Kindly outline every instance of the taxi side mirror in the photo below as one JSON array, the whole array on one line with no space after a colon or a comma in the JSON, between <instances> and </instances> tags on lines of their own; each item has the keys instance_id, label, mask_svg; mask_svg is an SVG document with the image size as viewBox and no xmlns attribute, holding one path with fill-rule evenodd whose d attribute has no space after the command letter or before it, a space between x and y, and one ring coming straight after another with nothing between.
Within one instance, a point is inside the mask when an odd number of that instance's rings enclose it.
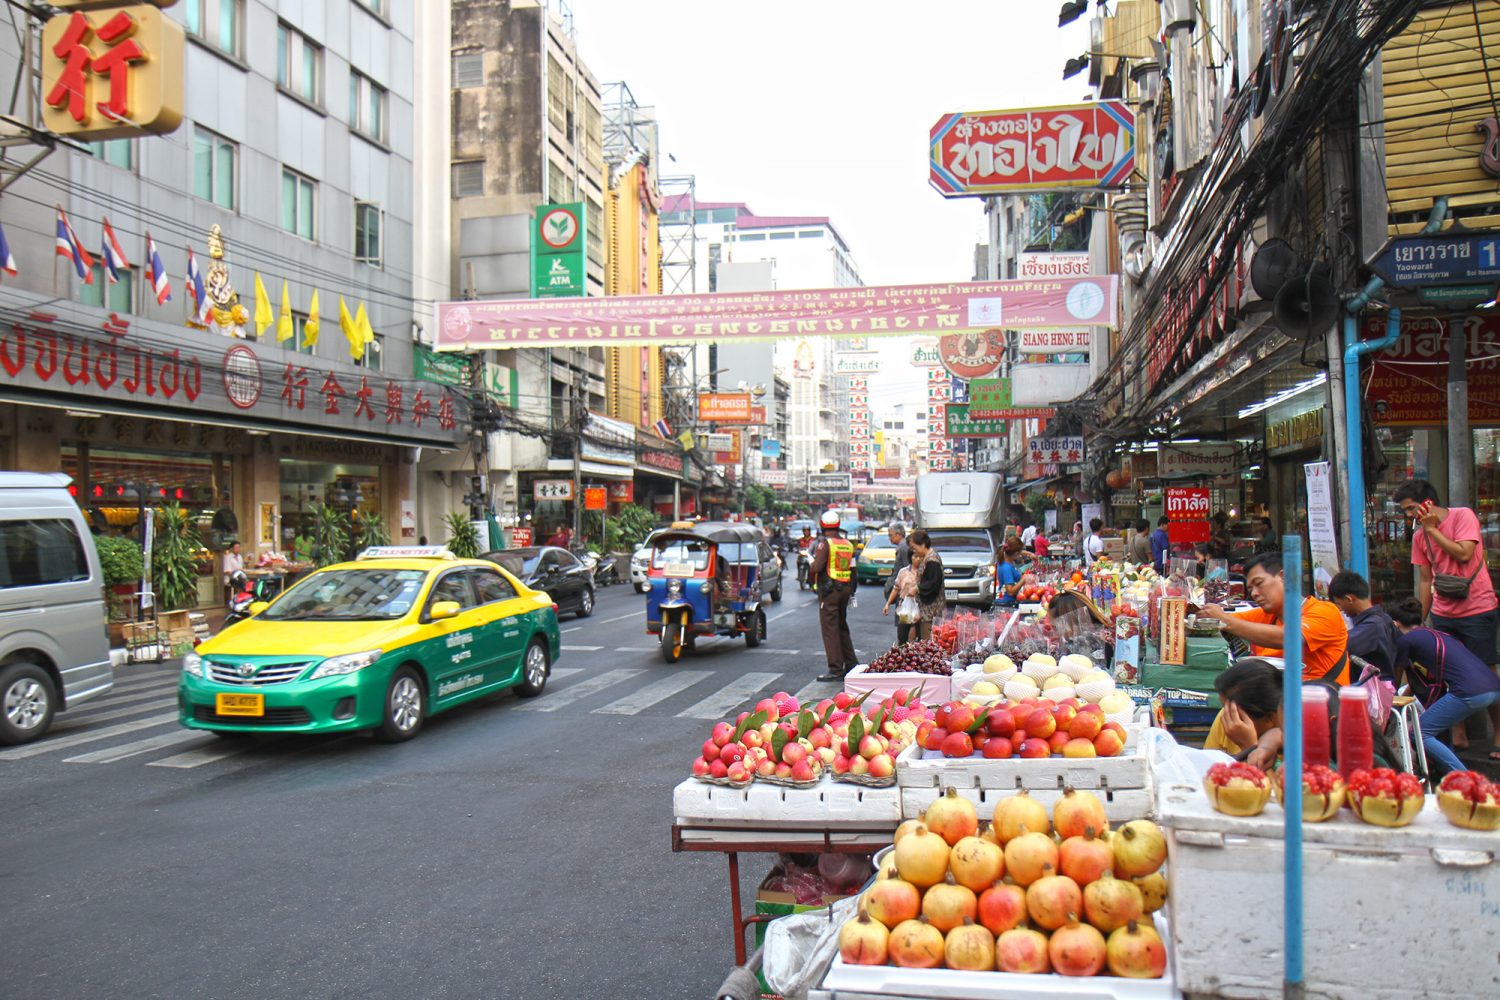
<instances>
[{"instance_id":1,"label":"taxi side mirror","mask_svg":"<svg viewBox=\"0 0 1500 1000\"><path fill-rule=\"evenodd\" d=\"M269 606L269 602L265 601L255 601L250 604L248 608L248 612L250 616L255 616L262 612Z\"/></svg>"},{"instance_id":2,"label":"taxi side mirror","mask_svg":"<svg viewBox=\"0 0 1500 1000\"><path fill-rule=\"evenodd\" d=\"M455 617L462 611L459 603L455 601L439 601L434 604L429 612L429 617L432 621L447 620Z\"/></svg>"}]
</instances>

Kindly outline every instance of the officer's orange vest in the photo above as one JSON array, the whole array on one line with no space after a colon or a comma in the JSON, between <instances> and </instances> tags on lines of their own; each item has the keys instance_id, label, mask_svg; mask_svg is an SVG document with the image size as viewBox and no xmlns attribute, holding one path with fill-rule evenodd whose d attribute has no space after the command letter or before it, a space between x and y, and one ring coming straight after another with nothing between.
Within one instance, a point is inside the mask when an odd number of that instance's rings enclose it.
<instances>
[{"instance_id":1,"label":"officer's orange vest","mask_svg":"<svg viewBox=\"0 0 1500 1000\"><path fill-rule=\"evenodd\" d=\"M827 539L828 549L828 555L827 572L830 579L837 583L846 583L850 581L852 574L851 569L854 558L854 545L846 539L835 537Z\"/></svg>"}]
</instances>

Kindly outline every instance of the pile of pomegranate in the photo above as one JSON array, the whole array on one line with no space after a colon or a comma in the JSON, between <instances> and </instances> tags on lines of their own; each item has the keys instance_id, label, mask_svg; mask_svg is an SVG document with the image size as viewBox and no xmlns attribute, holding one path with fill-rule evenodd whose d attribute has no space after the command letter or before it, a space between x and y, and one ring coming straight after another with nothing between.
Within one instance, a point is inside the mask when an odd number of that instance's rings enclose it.
<instances>
[{"instance_id":1,"label":"pile of pomegranate","mask_svg":"<svg viewBox=\"0 0 1500 1000\"><path fill-rule=\"evenodd\" d=\"M1150 821L1136 820L1111 833L1102 801L1090 793L1068 789L1051 812L1023 791L996 804L992 820L981 828L975 806L950 787L918 819L905 822L896 831L894 849L860 901L859 913L841 928L838 942L843 963L1026 974L1160 978L1166 970L1166 949L1149 915L1164 904L1168 889L1164 871L1167 849L1163 832Z\"/></svg>"}]
</instances>

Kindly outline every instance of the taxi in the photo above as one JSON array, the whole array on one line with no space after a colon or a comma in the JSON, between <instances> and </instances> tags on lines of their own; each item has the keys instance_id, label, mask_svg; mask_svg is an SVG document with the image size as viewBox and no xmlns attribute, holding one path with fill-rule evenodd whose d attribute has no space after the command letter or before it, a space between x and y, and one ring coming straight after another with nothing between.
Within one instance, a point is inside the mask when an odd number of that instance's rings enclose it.
<instances>
[{"instance_id":1,"label":"taxi","mask_svg":"<svg viewBox=\"0 0 1500 1000\"><path fill-rule=\"evenodd\" d=\"M896 555L896 545L892 544L884 531L871 535L858 555L855 566L856 577L859 583L881 583L890 577L894 570Z\"/></svg>"},{"instance_id":2,"label":"taxi","mask_svg":"<svg viewBox=\"0 0 1500 1000\"><path fill-rule=\"evenodd\" d=\"M509 687L523 698L541 694L561 647L556 609L549 595L529 588L492 562L456 558L440 547L389 547L369 548L355 560L318 569L268 603L252 604L250 617L225 629L184 658L179 691L179 717L182 725L226 735L260 732L332 732L372 729L382 741L397 742L416 736L428 716Z\"/></svg>"}]
</instances>

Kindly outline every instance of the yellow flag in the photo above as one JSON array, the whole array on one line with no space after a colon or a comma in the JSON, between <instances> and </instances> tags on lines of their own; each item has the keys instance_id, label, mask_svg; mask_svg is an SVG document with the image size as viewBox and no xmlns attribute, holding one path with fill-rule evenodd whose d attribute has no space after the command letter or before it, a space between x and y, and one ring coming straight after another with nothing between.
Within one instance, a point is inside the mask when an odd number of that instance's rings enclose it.
<instances>
[{"instance_id":1,"label":"yellow flag","mask_svg":"<svg viewBox=\"0 0 1500 1000\"><path fill-rule=\"evenodd\" d=\"M339 301L339 325L349 344L351 357L357 360L363 354L363 347L359 332L354 320L347 308L346 302L341 294Z\"/></svg>"},{"instance_id":2,"label":"yellow flag","mask_svg":"<svg viewBox=\"0 0 1500 1000\"><path fill-rule=\"evenodd\" d=\"M316 347L320 326L318 293L315 288L312 293L308 318L303 328L302 347L307 348Z\"/></svg>"},{"instance_id":3,"label":"yellow flag","mask_svg":"<svg viewBox=\"0 0 1500 1000\"><path fill-rule=\"evenodd\" d=\"M274 322L273 310L260 274L256 271L255 278L255 305L254 320L258 337L264 334L265 330Z\"/></svg>"},{"instance_id":4,"label":"yellow flag","mask_svg":"<svg viewBox=\"0 0 1500 1000\"><path fill-rule=\"evenodd\" d=\"M278 343L291 339L294 334L294 323L289 295L289 284L284 279L280 313L277 323L276 339Z\"/></svg>"},{"instance_id":5,"label":"yellow flag","mask_svg":"<svg viewBox=\"0 0 1500 1000\"><path fill-rule=\"evenodd\" d=\"M360 303L355 316L355 324L359 339L361 357L365 352L366 346L374 342L374 336L364 303Z\"/></svg>"}]
</instances>

